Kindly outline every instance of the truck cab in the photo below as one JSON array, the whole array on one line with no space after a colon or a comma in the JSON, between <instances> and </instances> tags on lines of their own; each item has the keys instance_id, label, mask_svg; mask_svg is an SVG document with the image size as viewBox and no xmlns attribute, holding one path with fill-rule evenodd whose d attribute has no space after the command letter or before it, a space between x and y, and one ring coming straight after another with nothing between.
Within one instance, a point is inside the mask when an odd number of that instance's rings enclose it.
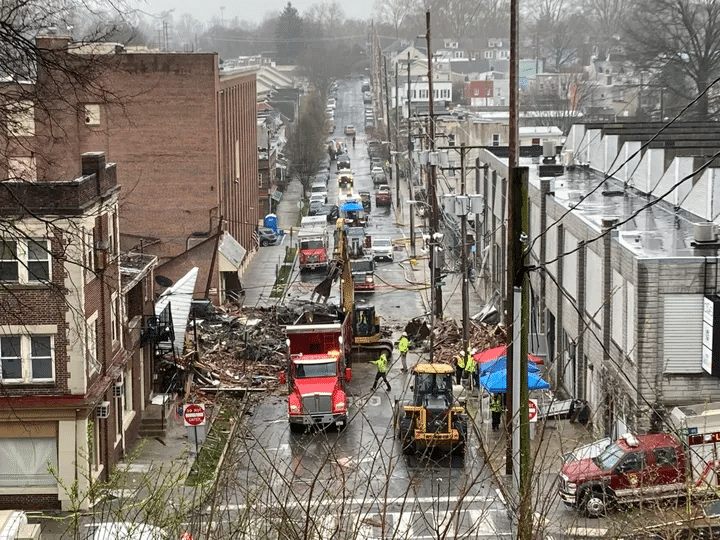
<instances>
[{"instance_id":1,"label":"truck cab","mask_svg":"<svg viewBox=\"0 0 720 540\"><path fill-rule=\"evenodd\" d=\"M314 425L344 427L347 422L347 406L346 385L351 379L351 370L346 364L346 352L344 344L347 340L342 337L348 333L350 318L344 323L288 325L285 331L288 339L287 368L281 374L280 381L288 383L288 418L291 431L303 431L306 427Z\"/></svg>"},{"instance_id":2,"label":"truck cab","mask_svg":"<svg viewBox=\"0 0 720 540\"><path fill-rule=\"evenodd\" d=\"M351 269L355 292L374 292L375 288L374 271L375 273L375 262L373 256L364 256L359 259L351 260Z\"/></svg>"},{"instance_id":3,"label":"truck cab","mask_svg":"<svg viewBox=\"0 0 720 540\"><path fill-rule=\"evenodd\" d=\"M686 478L686 456L683 446L676 437L668 433L637 435L625 434L596 457L573 461L564 465L560 474L559 495L565 505L576 508L589 517L597 517L605 513L609 505L615 502L627 503L653 499L678 497L683 494Z\"/></svg>"}]
</instances>

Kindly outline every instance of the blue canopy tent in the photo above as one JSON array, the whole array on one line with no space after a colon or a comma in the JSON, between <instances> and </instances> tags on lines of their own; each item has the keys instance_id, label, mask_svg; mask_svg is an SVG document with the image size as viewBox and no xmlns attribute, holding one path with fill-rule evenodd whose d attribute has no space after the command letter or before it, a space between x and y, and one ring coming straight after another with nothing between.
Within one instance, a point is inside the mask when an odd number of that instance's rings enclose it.
<instances>
[{"instance_id":1,"label":"blue canopy tent","mask_svg":"<svg viewBox=\"0 0 720 540\"><path fill-rule=\"evenodd\" d=\"M505 393L507 390L507 369L500 369L496 371L480 377L480 385L484 387L489 393ZM528 371L528 390L539 390L550 389L550 384L543 380L538 373Z\"/></svg>"},{"instance_id":2,"label":"blue canopy tent","mask_svg":"<svg viewBox=\"0 0 720 540\"><path fill-rule=\"evenodd\" d=\"M479 365L479 371L481 376L501 370L507 370L507 360L506 356L502 356L496 359L486 362ZM539 367L534 361L528 361L528 372L539 373Z\"/></svg>"},{"instance_id":3,"label":"blue canopy tent","mask_svg":"<svg viewBox=\"0 0 720 540\"><path fill-rule=\"evenodd\" d=\"M350 202L343 204L340 208L340 210L345 212L352 211L359 211L363 210L363 207L361 203L359 203L352 201L354 202Z\"/></svg>"}]
</instances>

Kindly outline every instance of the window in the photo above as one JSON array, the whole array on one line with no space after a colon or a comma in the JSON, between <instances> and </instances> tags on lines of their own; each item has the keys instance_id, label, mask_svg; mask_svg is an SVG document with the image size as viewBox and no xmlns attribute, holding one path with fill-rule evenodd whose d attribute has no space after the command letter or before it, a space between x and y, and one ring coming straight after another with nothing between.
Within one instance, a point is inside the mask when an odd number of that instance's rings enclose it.
<instances>
[{"instance_id":1,"label":"window","mask_svg":"<svg viewBox=\"0 0 720 540\"><path fill-rule=\"evenodd\" d=\"M17 438L13 437L0 439L0 487L56 486L57 482L56 478L49 471L50 466L56 471L58 466L57 451L57 437L39 436L27 436L21 432ZM33 424L28 424L27 430L33 431Z\"/></svg>"},{"instance_id":2,"label":"window","mask_svg":"<svg viewBox=\"0 0 720 540\"><path fill-rule=\"evenodd\" d=\"M235 157L234 161L235 169L235 181L239 181L241 174L241 170L240 143L239 139L235 139Z\"/></svg>"},{"instance_id":3,"label":"window","mask_svg":"<svg viewBox=\"0 0 720 540\"><path fill-rule=\"evenodd\" d=\"M101 118L100 113L100 104L84 104L84 111L85 115L84 120L86 125L91 126L99 126Z\"/></svg>"},{"instance_id":4,"label":"window","mask_svg":"<svg viewBox=\"0 0 720 540\"><path fill-rule=\"evenodd\" d=\"M494 52L492 51L485 51L484 54L484 58L486 59L490 59L494 58Z\"/></svg>"},{"instance_id":5,"label":"window","mask_svg":"<svg viewBox=\"0 0 720 540\"><path fill-rule=\"evenodd\" d=\"M654 454L655 460L657 467L675 467L677 464L677 458L676 454L675 449L671 447L665 448L660 448L653 450Z\"/></svg>"},{"instance_id":6,"label":"window","mask_svg":"<svg viewBox=\"0 0 720 540\"><path fill-rule=\"evenodd\" d=\"M492 146L499 146L500 144L500 134L493 134L492 137Z\"/></svg>"},{"instance_id":7,"label":"window","mask_svg":"<svg viewBox=\"0 0 720 540\"><path fill-rule=\"evenodd\" d=\"M7 118L9 134L14 137L29 136L33 136L35 133L34 107L31 101L20 101L7 106L8 112Z\"/></svg>"},{"instance_id":8,"label":"window","mask_svg":"<svg viewBox=\"0 0 720 540\"><path fill-rule=\"evenodd\" d=\"M86 338L86 354L88 375L91 376L99 372L102 366L101 365L97 358L97 329L96 327L98 315L96 311L86 322L87 333Z\"/></svg>"},{"instance_id":9,"label":"window","mask_svg":"<svg viewBox=\"0 0 720 540\"><path fill-rule=\"evenodd\" d=\"M54 380L53 342L51 336L35 335L28 336L0 336L0 362L2 366L0 374L0 380L5 383L45 382Z\"/></svg>"},{"instance_id":10,"label":"window","mask_svg":"<svg viewBox=\"0 0 720 540\"><path fill-rule=\"evenodd\" d=\"M0 281L15 281L21 283L30 283L45 282L50 280L50 257L48 240L40 239L23 239L19 240L9 239L0 239Z\"/></svg>"},{"instance_id":11,"label":"window","mask_svg":"<svg viewBox=\"0 0 720 540\"><path fill-rule=\"evenodd\" d=\"M108 223L108 254L111 255L115 253L115 248L116 244L115 239L115 232L116 228L115 223L116 216L113 212L107 215Z\"/></svg>"},{"instance_id":12,"label":"window","mask_svg":"<svg viewBox=\"0 0 720 540\"><path fill-rule=\"evenodd\" d=\"M119 299L117 293L114 293L111 297L110 321L111 327L111 332L112 342L118 342L120 338L120 306Z\"/></svg>"},{"instance_id":13,"label":"window","mask_svg":"<svg viewBox=\"0 0 720 540\"><path fill-rule=\"evenodd\" d=\"M645 461L644 452L633 452L627 454L618 467L616 471L626 473L631 472L638 471L644 468Z\"/></svg>"},{"instance_id":14,"label":"window","mask_svg":"<svg viewBox=\"0 0 720 540\"><path fill-rule=\"evenodd\" d=\"M31 156L17 156L13 157L8 157L7 179L21 180L31 182L36 182L37 177L35 157Z\"/></svg>"}]
</instances>

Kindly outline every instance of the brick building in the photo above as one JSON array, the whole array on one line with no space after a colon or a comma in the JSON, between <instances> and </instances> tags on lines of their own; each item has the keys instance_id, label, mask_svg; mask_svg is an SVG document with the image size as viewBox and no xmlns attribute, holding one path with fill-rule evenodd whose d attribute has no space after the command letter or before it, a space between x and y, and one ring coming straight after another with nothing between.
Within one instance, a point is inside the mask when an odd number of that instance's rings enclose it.
<instances>
[{"instance_id":1,"label":"brick building","mask_svg":"<svg viewBox=\"0 0 720 540\"><path fill-rule=\"evenodd\" d=\"M577 124L571 129L561 156L567 167L549 166L558 176L543 176L544 165L520 162L529 166L530 264L539 269L531 273L533 327L547 338L549 357L546 374L560 395L588 400L597 431L610 435L661 426L662 416L672 407L720 400L720 355L712 313L720 313L718 290L720 251L717 230L718 166L711 156L720 144L720 130L713 121L664 125L657 123ZM481 281L490 285L484 294L501 298L505 287L507 163L487 151L481 159L487 166L481 184L487 207L481 223L485 264L481 270Z\"/></svg>"},{"instance_id":2,"label":"brick building","mask_svg":"<svg viewBox=\"0 0 720 540\"><path fill-rule=\"evenodd\" d=\"M139 346L139 331L145 316L152 313L152 268L156 259L148 255L120 255L117 220L119 188L114 164L106 164L103 153L87 153L81 157L82 174L71 181L39 177L35 183L6 179L0 192L0 215L6 224L0 239L0 367L0 508L69 508L71 494L66 491L76 480L82 493L94 479L104 479L136 436L151 381L148 352ZM48 464L57 472L57 478L48 471Z\"/></svg>"},{"instance_id":3,"label":"brick building","mask_svg":"<svg viewBox=\"0 0 720 540\"><path fill-rule=\"evenodd\" d=\"M189 269L177 264L176 258L194 245L217 236L219 231L228 231L242 246L251 246L252 232L259 221L255 75L253 71L220 74L216 53L126 53L122 47L102 50L72 44L67 36L39 36L36 45L48 54L61 55L80 65L89 65L96 80L91 85L63 93L62 103L36 112L35 148L42 151L33 152L38 178L49 175L66 176L78 166L76 156L84 152L101 151L112 161L122 164L117 176L122 188L119 200L119 223L121 248L156 255L166 276L176 280ZM212 295L214 301L224 301L216 293L224 288L216 265L209 292L198 282L197 296ZM40 73L37 82L56 81L59 77ZM211 257L201 263L206 274L212 261ZM52 118L45 113L52 109Z\"/></svg>"}]
</instances>

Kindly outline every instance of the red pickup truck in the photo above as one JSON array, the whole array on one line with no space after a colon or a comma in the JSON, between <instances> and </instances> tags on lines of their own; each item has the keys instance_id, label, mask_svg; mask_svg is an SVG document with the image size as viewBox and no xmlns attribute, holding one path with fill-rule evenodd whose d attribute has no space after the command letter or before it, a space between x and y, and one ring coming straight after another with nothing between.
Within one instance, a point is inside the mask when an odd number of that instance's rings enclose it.
<instances>
[{"instance_id":1,"label":"red pickup truck","mask_svg":"<svg viewBox=\"0 0 720 540\"><path fill-rule=\"evenodd\" d=\"M376 207L386 206L390 206L392 202L392 196L389 185L380 185L376 193L375 200Z\"/></svg>"}]
</instances>

